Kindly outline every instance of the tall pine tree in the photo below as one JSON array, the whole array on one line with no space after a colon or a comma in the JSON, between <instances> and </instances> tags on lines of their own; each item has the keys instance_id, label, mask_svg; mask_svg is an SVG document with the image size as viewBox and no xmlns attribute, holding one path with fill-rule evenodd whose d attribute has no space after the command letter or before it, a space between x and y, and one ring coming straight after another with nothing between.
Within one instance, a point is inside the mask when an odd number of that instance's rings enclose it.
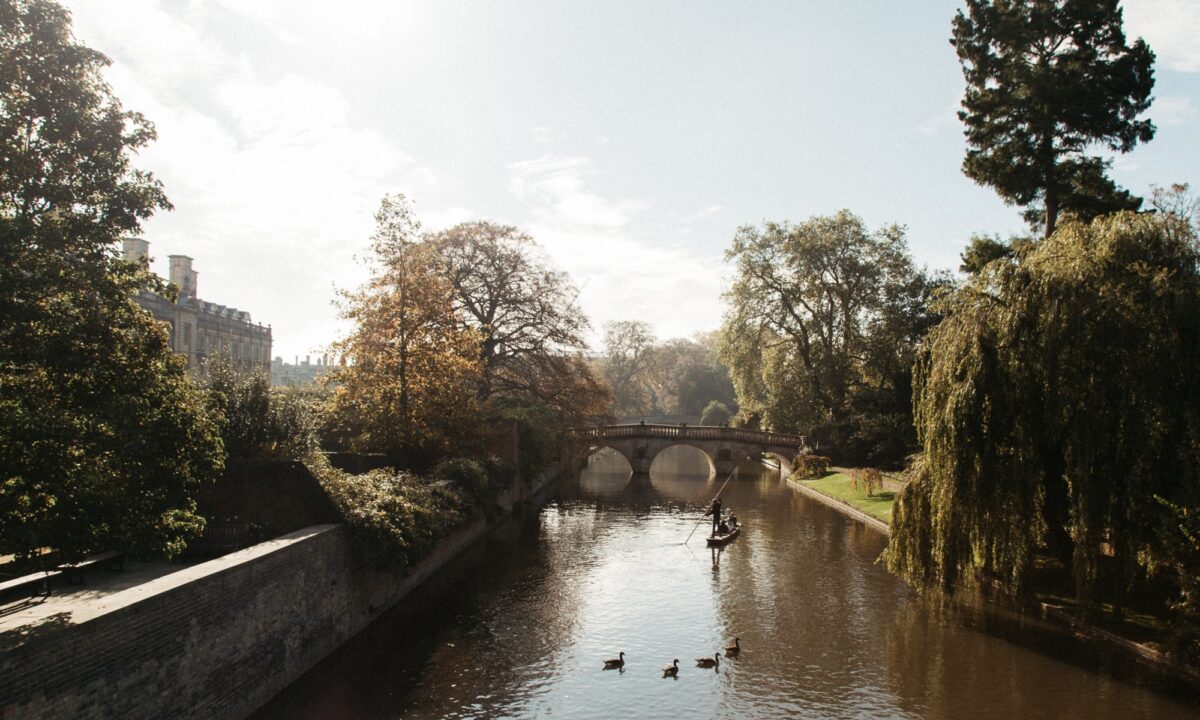
<instances>
[{"instance_id":1,"label":"tall pine tree","mask_svg":"<svg viewBox=\"0 0 1200 720\"><path fill-rule=\"evenodd\" d=\"M965 124L968 149L963 165L964 173L980 184L991 186L1009 203L1025 207L1025 218L1049 237L1061 212L1070 212L1086 220L1105 213L1138 209L1142 200L1119 187L1105 174L1111 161L1086 152L1099 147L1123 153L1152 138L1156 129L1150 121L1138 118L1152 102L1154 54L1142 39L1127 45L1119 0L967 0L966 15L961 10L954 19L952 43L957 50L967 85L959 116Z\"/></svg>"}]
</instances>

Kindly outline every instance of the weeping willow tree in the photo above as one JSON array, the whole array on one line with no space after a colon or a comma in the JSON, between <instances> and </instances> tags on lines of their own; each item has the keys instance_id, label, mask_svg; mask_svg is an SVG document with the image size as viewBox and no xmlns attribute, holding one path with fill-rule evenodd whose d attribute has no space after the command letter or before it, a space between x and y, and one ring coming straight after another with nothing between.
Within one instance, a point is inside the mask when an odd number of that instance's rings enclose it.
<instances>
[{"instance_id":1,"label":"weeping willow tree","mask_svg":"<svg viewBox=\"0 0 1200 720\"><path fill-rule=\"evenodd\" d=\"M1081 601L1095 604L1101 587L1114 602L1140 574L1171 562L1170 539L1179 523L1169 506L1200 507L1200 280L1193 228L1181 234L1173 218L1124 212L1087 223L1069 222L1018 258L999 258L941 301L944 319L929 335L917 362L914 390L914 419L925 452L912 468L914 480L900 496L894 514L886 565L918 587L951 589L988 576L1016 597L1028 597L1035 554L1055 554L1072 570Z\"/></svg>"}]
</instances>

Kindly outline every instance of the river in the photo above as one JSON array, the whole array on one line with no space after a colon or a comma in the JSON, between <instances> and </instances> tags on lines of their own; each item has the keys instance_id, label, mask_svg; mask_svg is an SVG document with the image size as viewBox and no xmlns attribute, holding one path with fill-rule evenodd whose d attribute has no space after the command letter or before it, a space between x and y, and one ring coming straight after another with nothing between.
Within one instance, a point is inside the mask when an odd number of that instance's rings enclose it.
<instances>
[{"instance_id":1,"label":"river","mask_svg":"<svg viewBox=\"0 0 1200 720\"><path fill-rule=\"evenodd\" d=\"M1113 661L1051 635L1040 651L1029 647L1041 624L976 608L946 608L919 597L875 562L886 541L882 536L794 491L769 470L741 468L722 496L745 524L745 532L719 554L704 547L705 525L683 544L721 481L682 451L657 459L648 484L629 482L627 467L601 455L539 512L511 523L451 569L376 622L262 708L254 718L621 718L1041 718L1095 720L1102 718L1196 718L1200 702L1112 677ZM695 658L719 651L739 636L744 651L713 669L696 668ZM602 670L603 659L626 653L625 670ZM678 678L663 678L661 666L679 658ZM1022 643L1005 639L1015 630ZM1080 667L1081 658L1098 667Z\"/></svg>"}]
</instances>

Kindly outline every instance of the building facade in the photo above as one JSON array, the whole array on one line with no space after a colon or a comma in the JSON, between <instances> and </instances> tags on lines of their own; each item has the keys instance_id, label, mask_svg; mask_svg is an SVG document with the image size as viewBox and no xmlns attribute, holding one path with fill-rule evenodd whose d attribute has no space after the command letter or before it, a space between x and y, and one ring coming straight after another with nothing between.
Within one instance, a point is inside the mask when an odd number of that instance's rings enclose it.
<instances>
[{"instance_id":1,"label":"building facade","mask_svg":"<svg viewBox=\"0 0 1200 720\"><path fill-rule=\"evenodd\" d=\"M333 369L326 356L321 356L316 363L311 362L311 357L307 356L302 362L297 356L295 364L285 363L282 357L275 357L271 364L270 376L272 385L279 386L302 386L319 384L327 373Z\"/></svg>"},{"instance_id":2,"label":"building facade","mask_svg":"<svg viewBox=\"0 0 1200 720\"><path fill-rule=\"evenodd\" d=\"M208 357L225 356L237 366L267 373L271 370L271 327L253 323L248 312L198 299L197 292L198 273L192 267L192 257L172 254L169 258L169 281L178 287L178 300L174 302L153 293L141 293L135 301L170 327L170 346L176 353L186 357L189 370L201 373ZM149 257L149 242L139 238L124 239L125 259L136 260Z\"/></svg>"}]
</instances>

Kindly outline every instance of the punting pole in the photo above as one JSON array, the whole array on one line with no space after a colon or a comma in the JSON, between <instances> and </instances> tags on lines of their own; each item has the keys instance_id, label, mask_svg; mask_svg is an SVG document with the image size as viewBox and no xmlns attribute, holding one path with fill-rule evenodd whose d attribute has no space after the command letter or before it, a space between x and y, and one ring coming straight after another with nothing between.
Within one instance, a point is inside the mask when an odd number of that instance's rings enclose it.
<instances>
[{"instance_id":1,"label":"punting pole","mask_svg":"<svg viewBox=\"0 0 1200 720\"><path fill-rule=\"evenodd\" d=\"M725 488L728 483L732 478L736 471L736 466L735 469L729 473L724 483L713 498L713 502L718 498ZM689 542L695 531L704 520L706 516L702 516L701 520L696 524L686 540L685 541L685 545ZM710 501L710 509L711 507L712 501Z\"/></svg>"}]
</instances>

